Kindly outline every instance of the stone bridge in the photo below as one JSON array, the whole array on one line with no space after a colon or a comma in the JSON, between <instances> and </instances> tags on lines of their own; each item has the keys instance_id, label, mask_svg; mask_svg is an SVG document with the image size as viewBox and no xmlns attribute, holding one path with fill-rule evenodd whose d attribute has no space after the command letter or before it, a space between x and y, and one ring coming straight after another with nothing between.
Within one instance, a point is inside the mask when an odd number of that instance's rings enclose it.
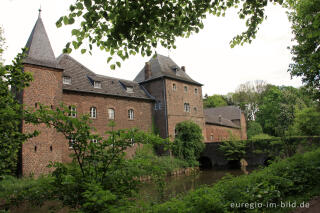
<instances>
[{"instance_id":1,"label":"stone bridge","mask_svg":"<svg viewBox=\"0 0 320 213\"><path fill-rule=\"evenodd\" d=\"M223 152L218 149L220 144L222 144L222 142L206 142L205 144L206 146L199 159L200 165L204 168L218 167L222 167L233 168L239 166L239 161L231 161L227 160L223 153ZM265 154L259 154L253 153L253 150L249 150L246 154L245 158L248 163L249 168L251 166L266 165L266 164L269 159L267 155Z\"/></svg>"}]
</instances>

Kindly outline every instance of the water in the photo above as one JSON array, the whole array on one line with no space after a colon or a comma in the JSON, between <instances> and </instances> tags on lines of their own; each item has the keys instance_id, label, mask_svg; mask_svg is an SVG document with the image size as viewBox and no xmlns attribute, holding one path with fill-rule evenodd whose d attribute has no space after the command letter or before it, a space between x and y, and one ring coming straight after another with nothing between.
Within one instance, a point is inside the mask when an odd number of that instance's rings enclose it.
<instances>
[{"instance_id":1,"label":"water","mask_svg":"<svg viewBox=\"0 0 320 213\"><path fill-rule=\"evenodd\" d=\"M165 181L166 183L164 191L164 199L166 200L176 196L187 192L190 190L194 190L198 188L203 185L212 185L218 181L228 173L232 175L237 176L244 174L240 169L212 169L210 170L206 170L200 171L198 175L194 176L183 176L185 175L167 177ZM159 194L157 190L158 188L156 184L152 183L142 183L140 190L140 199L147 201L155 201L159 199Z\"/></svg>"}]
</instances>

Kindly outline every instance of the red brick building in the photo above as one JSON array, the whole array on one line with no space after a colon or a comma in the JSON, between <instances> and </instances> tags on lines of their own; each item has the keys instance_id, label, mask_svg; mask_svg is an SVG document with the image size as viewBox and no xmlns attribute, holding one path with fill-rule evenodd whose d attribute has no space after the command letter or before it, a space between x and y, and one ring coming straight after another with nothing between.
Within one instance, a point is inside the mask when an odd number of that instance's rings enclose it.
<instances>
[{"instance_id":1,"label":"red brick building","mask_svg":"<svg viewBox=\"0 0 320 213\"><path fill-rule=\"evenodd\" d=\"M108 129L107 125L111 120L115 122L118 129L135 127L145 131L151 131L153 125L155 125L161 137L167 137L174 138L176 124L185 120L192 120L202 128L205 141L218 141L227 139L230 131L241 138L246 138L245 119L241 111L238 117L229 117L223 113L216 120L217 112L206 110L204 114L202 98L202 85L189 77L184 66L180 67L169 58L158 54L151 58L133 81L114 78L96 74L68 55L64 54L56 58L54 54L47 34L40 16L39 16L26 45L28 49L27 56L24 61L24 71L32 73L34 79L30 86L23 91L22 102L27 106L36 108L39 103L55 108L62 102L66 105L73 106L71 115L76 117L82 114L89 114L97 131L101 136ZM36 175L50 171L46 167L50 161L66 162L70 161L69 155L71 151L68 140L54 130L41 125L37 126L23 123L22 132L30 132L36 129L41 131L40 135L27 141L22 148L22 174L27 175L31 173ZM134 153L135 147L127 151L130 155Z\"/></svg>"}]
</instances>

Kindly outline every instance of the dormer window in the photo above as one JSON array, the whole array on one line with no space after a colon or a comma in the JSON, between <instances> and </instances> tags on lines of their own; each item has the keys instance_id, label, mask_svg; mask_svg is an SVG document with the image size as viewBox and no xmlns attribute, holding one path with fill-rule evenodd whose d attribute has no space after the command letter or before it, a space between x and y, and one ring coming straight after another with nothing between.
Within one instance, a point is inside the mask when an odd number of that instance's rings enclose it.
<instances>
[{"instance_id":1,"label":"dormer window","mask_svg":"<svg viewBox=\"0 0 320 213\"><path fill-rule=\"evenodd\" d=\"M71 85L71 77L67 76L63 76L63 84Z\"/></svg>"},{"instance_id":2,"label":"dormer window","mask_svg":"<svg viewBox=\"0 0 320 213\"><path fill-rule=\"evenodd\" d=\"M94 81L94 88L102 89L101 88L101 82L99 81Z\"/></svg>"},{"instance_id":3,"label":"dormer window","mask_svg":"<svg viewBox=\"0 0 320 213\"><path fill-rule=\"evenodd\" d=\"M131 86L127 86L126 89L127 92L129 93L133 93L133 87Z\"/></svg>"}]
</instances>

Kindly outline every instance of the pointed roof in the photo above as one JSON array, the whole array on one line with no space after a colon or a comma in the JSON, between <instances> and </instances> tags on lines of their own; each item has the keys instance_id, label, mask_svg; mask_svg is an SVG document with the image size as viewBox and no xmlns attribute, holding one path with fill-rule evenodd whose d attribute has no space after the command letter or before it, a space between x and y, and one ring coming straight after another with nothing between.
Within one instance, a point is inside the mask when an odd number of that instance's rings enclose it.
<instances>
[{"instance_id":1,"label":"pointed roof","mask_svg":"<svg viewBox=\"0 0 320 213\"><path fill-rule=\"evenodd\" d=\"M151 66L151 78L147 79L145 79L145 73L144 68L140 71L134 80L135 81L141 83L151 81L155 79L166 77L169 78L182 81L189 83L198 85L202 86L202 84L194 80L185 73L187 72L184 71L169 57L164 56L159 54L155 54L149 61L149 62Z\"/></svg>"},{"instance_id":2,"label":"pointed roof","mask_svg":"<svg viewBox=\"0 0 320 213\"><path fill-rule=\"evenodd\" d=\"M53 68L61 69L61 68L58 64L53 51L47 34L43 23L40 14L39 15L39 16L27 42L26 46L27 50L26 54L27 54L26 58L24 59L24 63L43 66Z\"/></svg>"}]
</instances>

